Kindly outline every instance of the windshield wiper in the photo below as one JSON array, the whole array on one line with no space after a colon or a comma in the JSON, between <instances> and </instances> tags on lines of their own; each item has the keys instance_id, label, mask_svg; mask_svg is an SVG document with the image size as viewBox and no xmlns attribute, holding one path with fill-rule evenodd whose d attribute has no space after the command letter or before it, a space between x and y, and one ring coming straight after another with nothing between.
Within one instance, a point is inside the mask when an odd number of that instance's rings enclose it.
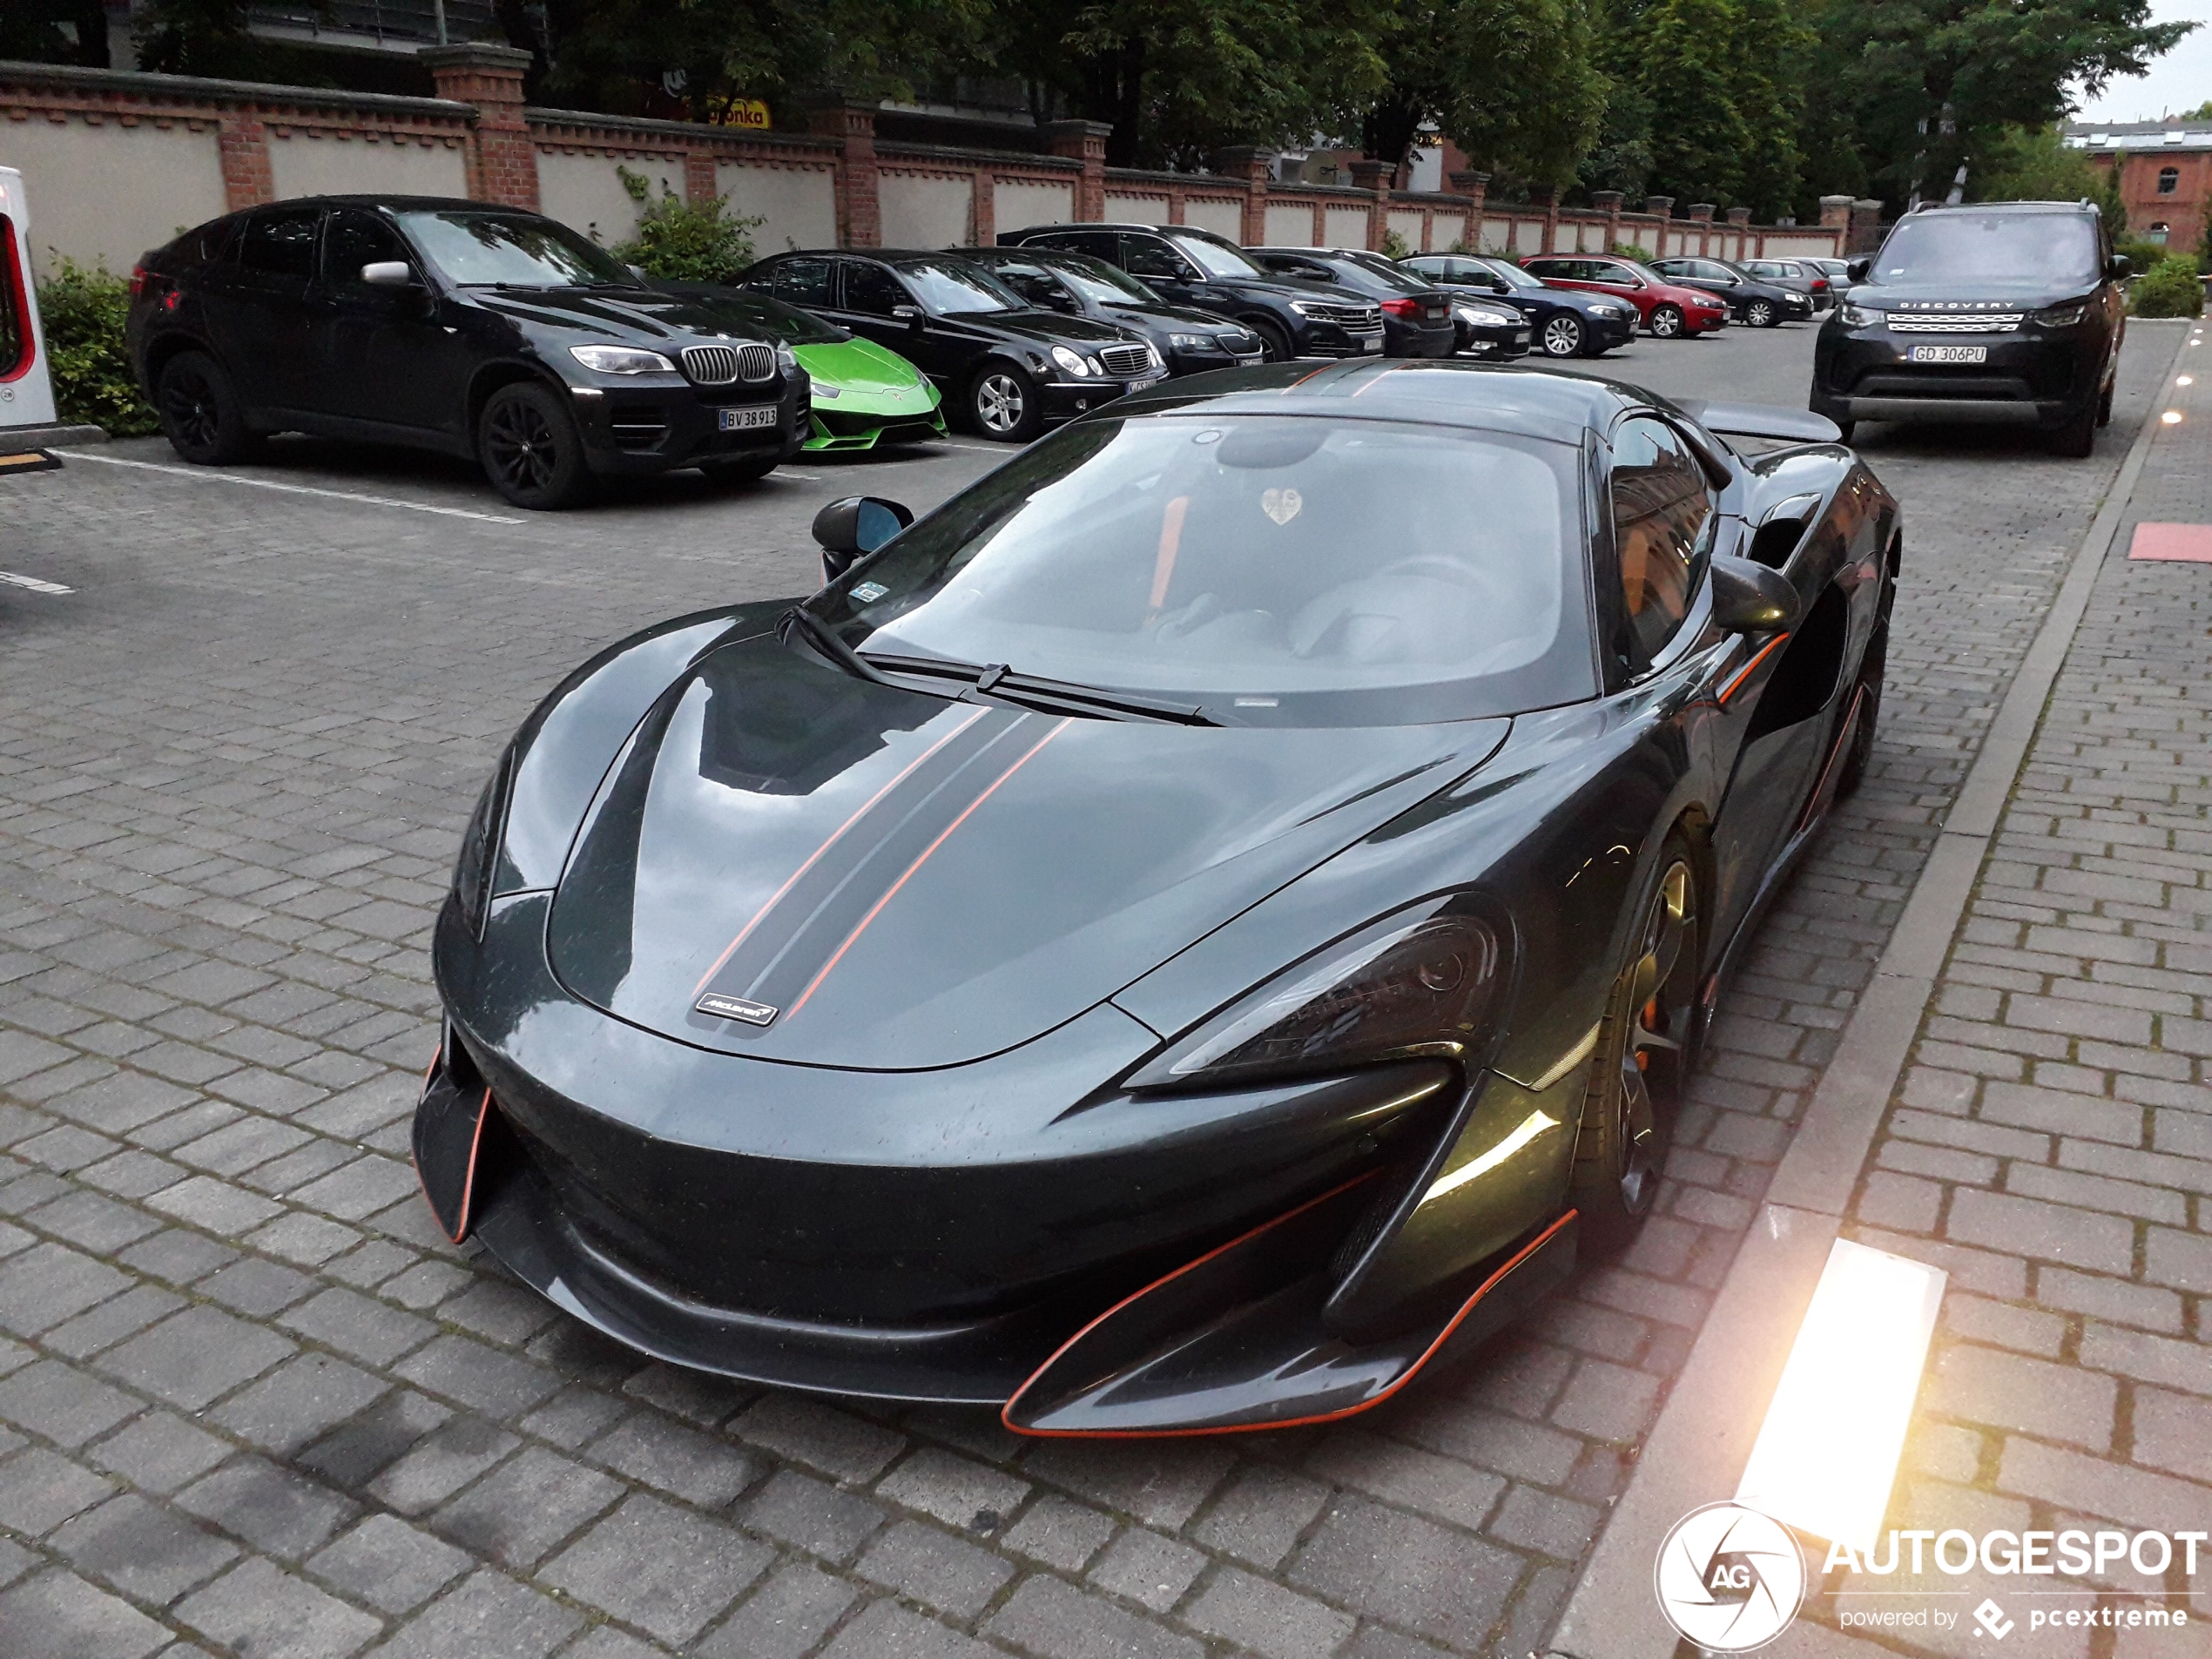
<instances>
[{"instance_id":1,"label":"windshield wiper","mask_svg":"<svg viewBox=\"0 0 2212 1659\"><path fill-rule=\"evenodd\" d=\"M1189 725L1216 726L1221 723L1205 715L1200 707L1018 672L1003 664L974 664L949 659L872 653L854 655L865 664L906 675L964 680L976 692L1049 711L1142 718Z\"/></svg>"},{"instance_id":2,"label":"windshield wiper","mask_svg":"<svg viewBox=\"0 0 2212 1659\"><path fill-rule=\"evenodd\" d=\"M793 628L804 632L811 644L834 665L860 678L878 685L888 685L892 683L853 650L828 624L806 609L803 604L795 604L783 613L777 624L778 637L787 643Z\"/></svg>"}]
</instances>

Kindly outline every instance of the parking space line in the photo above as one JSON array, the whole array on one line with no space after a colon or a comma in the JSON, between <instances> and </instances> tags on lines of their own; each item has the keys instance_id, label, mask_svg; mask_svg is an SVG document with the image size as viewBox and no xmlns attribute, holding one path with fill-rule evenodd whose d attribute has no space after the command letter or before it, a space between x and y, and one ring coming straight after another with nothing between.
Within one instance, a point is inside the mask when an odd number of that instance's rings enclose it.
<instances>
[{"instance_id":1,"label":"parking space line","mask_svg":"<svg viewBox=\"0 0 2212 1659\"><path fill-rule=\"evenodd\" d=\"M499 524L519 525L529 522L523 518L371 495L246 476L201 468L163 464L99 455L85 451L57 449L52 452L70 459L152 471L200 481L222 482L288 493L299 494Z\"/></svg>"},{"instance_id":2,"label":"parking space line","mask_svg":"<svg viewBox=\"0 0 2212 1659\"><path fill-rule=\"evenodd\" d=\"M75 590L68 586L0 570L0 583L15 586L41 594L62 596L72 594Z\"/></svg>"}]
</instances>

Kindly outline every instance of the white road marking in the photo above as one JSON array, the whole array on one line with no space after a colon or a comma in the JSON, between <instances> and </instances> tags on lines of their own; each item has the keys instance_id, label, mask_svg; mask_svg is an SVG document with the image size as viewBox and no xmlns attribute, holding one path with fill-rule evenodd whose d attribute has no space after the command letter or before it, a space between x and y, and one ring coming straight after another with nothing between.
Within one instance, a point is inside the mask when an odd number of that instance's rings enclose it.
<instances>
[{"instance_id":1,"label":"white road marking","mask_svg":"<svg viewBox=\"0 0 2212 1659\"><path fill-rule=\"evenodd\" d=\"M200 468L161 464L79 451L57 449L51 452L67 458L147 470L200 481L222 482L282 492L304 495L499 524L519 525L529 522L523 518L400 499L247 476Z\"/></svg>"},{"instance_id":2,"label":"white road marking","mask_svg":"<svg viewBox=\"0 0 2212 1659\"><path fill-rule=\"evenodd\" d=\"M67 586L19 574L0 570L0 583L13 585L37 593L51 595L70 595L76 590Z\"/></svg>"},{"instance_id":3,"label":"white road marking","mask_svg":"<svg viewBox=\"0 0 2212 1659\"><path fill-rule=\"evenodd\" d=\"M783 479L799 482L816 482L824 481L820 475L792 471L780 468L765 475L771 479Z\"/></svg>"}]
</instances>

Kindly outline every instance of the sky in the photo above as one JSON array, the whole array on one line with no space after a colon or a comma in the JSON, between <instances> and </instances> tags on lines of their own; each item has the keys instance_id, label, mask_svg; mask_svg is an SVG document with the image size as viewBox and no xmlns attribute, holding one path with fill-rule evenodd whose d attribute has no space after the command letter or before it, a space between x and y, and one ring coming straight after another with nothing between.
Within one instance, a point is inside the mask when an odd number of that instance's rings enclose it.
<instances>
[{"instance_id":1,"label":"sky","mask_svg":"<svg viewBox=\"0 0 2212 1659\"><path fill-rule=\"evenodd\" d=\"M2212 0L2153 0L2151 10L2153 22L2196 21L2201 26L2168 53L2153 61L2149 73L2142 78L2115 77L2098 98L2084 103L2077 119L2119 121L2158 118L2162 113L2194 110L2212 98Z\"/></svg>"}]
</instances>

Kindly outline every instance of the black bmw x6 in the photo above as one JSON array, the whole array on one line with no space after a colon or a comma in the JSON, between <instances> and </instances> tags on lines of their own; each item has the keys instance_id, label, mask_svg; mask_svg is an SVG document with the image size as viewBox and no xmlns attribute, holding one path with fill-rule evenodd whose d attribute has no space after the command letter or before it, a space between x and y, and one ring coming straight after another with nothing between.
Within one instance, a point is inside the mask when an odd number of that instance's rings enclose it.
<instances>
[{"instance_id":1,"label":"black bmw x6","mask_svg":"<svg viewBox=\"0 0 2212 1659\"><path fill-rule=\"evenodd\" d=\"M809 381L786 347L711 300L660 291L566 226L528 212L448 199L350 196L293 199L219 218L145 255L134 272L127 338L132 362L178 454L200 464L236 461L272 432L292 431L429 448L475 458L509 501L532 509L563 507L579 499L595 475L644 474L689 467L732 482L758 479L802 448L809 428Z\"/></svg>"}]
</instances>

